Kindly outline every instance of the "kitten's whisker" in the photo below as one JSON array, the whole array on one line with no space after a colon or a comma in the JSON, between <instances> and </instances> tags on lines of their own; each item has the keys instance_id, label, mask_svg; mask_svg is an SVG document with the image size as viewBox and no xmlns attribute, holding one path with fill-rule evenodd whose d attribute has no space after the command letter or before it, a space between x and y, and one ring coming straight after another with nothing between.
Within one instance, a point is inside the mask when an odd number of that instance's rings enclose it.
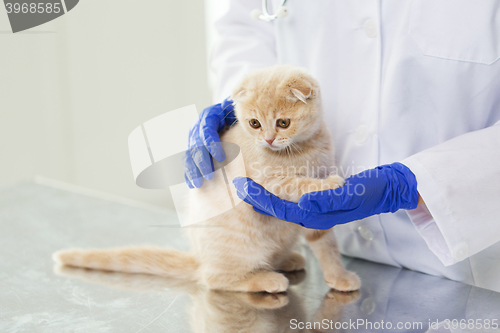
<instances>
[{"instance_id":1,"label":"kitten's whisker","mask_svg":"<svg viewBox=\"0 0 500 333\"><path fill-rule=\"evenodd\" d=\"M300 149L300 147L296 144L292 142L291 143L292 147L293 147L300 153L302 153L302 149Z\"/></svg>"},{"instance_id":2,"label":"kitten's whisker","mask_svg":"<svg viewBox=\"0 0 500 333\"><path fill-rule=\"evenodd\" d=\"M289 159L290 159L290 163L293 167L294 162L293 164L291 153L291 149L288 149L291 147L287 146L285 150L287 151Z\"/></svg>"}]
</instances>

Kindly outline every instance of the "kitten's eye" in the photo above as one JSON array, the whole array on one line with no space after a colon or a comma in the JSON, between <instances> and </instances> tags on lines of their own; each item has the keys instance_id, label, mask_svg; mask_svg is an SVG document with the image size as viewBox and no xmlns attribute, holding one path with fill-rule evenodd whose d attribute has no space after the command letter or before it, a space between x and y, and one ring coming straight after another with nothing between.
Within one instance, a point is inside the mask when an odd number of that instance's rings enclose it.
<instances>
[{"instance_id":1,"label":"kitten's eye","mask_svg":"<svg viewBox=\"0 0 500 333\"><path fill-rule=\"evenodd\" d=\"M260 128L261 126L260 122L256 119L251 119L249 122L250 126L255 129Z\"/></svg>"},{"instance_id":2,"label":"kitten's eye","mask_svg":"<svg viewBox=\"0 0 500 333\"><path fill-rule=\"evenodd\" d=\"M284 128L288 128L290 124L290 119L278 119L276 124L277 124L278 127Z\"/></svg>"}]
</instances>

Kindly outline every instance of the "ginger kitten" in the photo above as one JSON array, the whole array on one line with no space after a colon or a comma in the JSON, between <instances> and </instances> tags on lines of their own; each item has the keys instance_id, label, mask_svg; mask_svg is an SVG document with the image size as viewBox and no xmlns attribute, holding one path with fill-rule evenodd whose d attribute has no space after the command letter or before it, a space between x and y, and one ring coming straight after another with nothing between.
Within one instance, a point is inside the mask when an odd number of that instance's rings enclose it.
<instances>
[{"instance_id":1,"label":"ginger kitten","mask_svg":"<svg viewBox=\"0 0 500 333\"><path fill-rule=\"evenodd\" d=\"M359 290L360 280L355 273L347 271L342 265L333 230L312 230L255 212L251 206L243 202L228 211L196 225L205 227L186 228L193 246L189 253L156 247L141 246L99 250L70 249L56 252L53 257L56 262L66 265L96 269L137 273L147 273L193 280L213 289L236 291L278 293L288 289L288 280L280 271L286 272L303 269L305 263L303 256L293 250L301 234L305 236L322 269L327 286L342 291ZM236 175L249 177L274 194L286 200L297 202L302 194L344 186L344 179L331 173L333 166L333 148L328 130L323 120L319 86L316 80L303 69L288 65L279 65L254 71L245 77L233 92L232 97L238 122L221 135L221 141L233 143L240 147L246 170L237 170ZM227 187L217 185L221 183L220 175L215 174L214 179L206 182L200 189L192 189L191 208L217 206L222 195L227 195ZM220 165L214 160L216 170Z\"/></svg>"}]
</instances>

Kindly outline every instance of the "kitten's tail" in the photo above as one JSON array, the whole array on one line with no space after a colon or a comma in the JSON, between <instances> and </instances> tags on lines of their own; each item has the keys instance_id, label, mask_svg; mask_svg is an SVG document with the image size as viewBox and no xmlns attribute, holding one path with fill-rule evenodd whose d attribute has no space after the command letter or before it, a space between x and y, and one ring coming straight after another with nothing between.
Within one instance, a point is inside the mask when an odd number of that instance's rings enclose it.
<instances>
[{"instance_id":1,"label":"kitten's tail","mask_svg":"<svg viewBox=\"0 0 500 333\"><path fill-rule=\"evenodd\" d=\"M167 249L159 247L145 246L134 246L132 247L127 247L108 249L69 249L57 251L52 256L55 262L63 265L101 270L125 272L130 273L144 273L193 280L197 280L196 274L199 264L192 254L172 249Z\"/></svg>"}]
</instances>

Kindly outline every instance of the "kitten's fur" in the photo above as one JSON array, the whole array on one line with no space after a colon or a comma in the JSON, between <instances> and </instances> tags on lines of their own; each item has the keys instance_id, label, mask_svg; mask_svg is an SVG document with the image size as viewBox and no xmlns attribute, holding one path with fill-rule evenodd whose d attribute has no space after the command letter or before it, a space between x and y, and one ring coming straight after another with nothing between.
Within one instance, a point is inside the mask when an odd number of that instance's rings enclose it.
<instances>
[{"instance_id":1,"label":"kitten's fur","mask_svg":"<svg viewBox=\"0 0 500 333\"><path fill-rule=\"evenodd\" d=\"M265 291L270 293L283 292L288 288L288 281L285 276L277 271L294 271L304 268L304 258L292 250L300 235L304 235L321 266L327 284L334 289L348 291L360 289L359 277L342 266L333 230L312 230L256 212L247 203L240 203L233 209L199 224L218 227L187 228L193 249L189 253L155 247L131 247L103 250L90 250L74 249L59 251L53 255L57 262L67 265L97 269L165 275L198 281L212 289L251 292ZM304 70L288 65L267 68L255 71L245 77L232 94L238 122L222 134L221 141L235 143L240 147L245 163L246 175L276 195L286 200L297 202L303 194L314 191L340 187L345 183L341 177L329 174L333 163L333 151L329 133L323 120L318 82ZM200 189L191 190L198 205L217 206L221 196L227 195L227 189L217 185L217 177L223 177L216 174L214 180L206 181ZM291 119L288 128L281 128L276 125L277 119ZM248 122L252 119L258 119L262 127L252 128ZM271 146L265 141L276 137Z\"/></svg>"}]
</instances>

